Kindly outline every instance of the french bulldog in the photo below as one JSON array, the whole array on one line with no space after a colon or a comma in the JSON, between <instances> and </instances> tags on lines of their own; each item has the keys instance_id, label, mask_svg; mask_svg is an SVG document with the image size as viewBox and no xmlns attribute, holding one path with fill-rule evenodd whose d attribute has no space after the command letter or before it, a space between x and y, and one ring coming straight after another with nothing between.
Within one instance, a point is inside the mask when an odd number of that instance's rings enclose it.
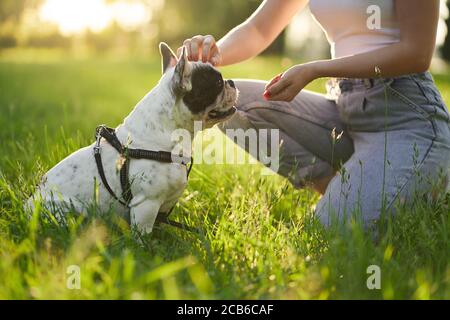
<instances>
[{"instance_id":1,"label":"french bulldog","mask_svg":"<svg viewBox=\"0 0 450 320\"><path fill-rule=\"evenodd\" d=\"M161 43L159 47L162 58L162 77L157 85L136 105L134 109L116 129L116 134L121 143L131 148L172 152L178 142L172 140L172 133L178 129L187 130L193 139L195 121L201 121L203 129L230 118L234 113L238 92L232 80L224 80L220 72L208 63L188 61L185 47L178 59L168 45ZM108 210L113 206L118 214L125 215L128 209L111 196L101 181L94 157L93 144L75 152L64 159L44 175L40 184L28 202L29 206L33 207L36 200L42 201L44 205L69 206L80 212L90 203L95 200L100 210ZM166 212L175 205L187 184L187 167L180 163L166 163L143 159L132 159L129 164L129 174L133 198L129 205L130 224L137 227L140 232L148 233L152 230L158 212ZM118 168L121 156L108 142L100 140L101 153L104 170L108 182L115 194L120 195L122 191Z\"/></svg>"}]
</instances>

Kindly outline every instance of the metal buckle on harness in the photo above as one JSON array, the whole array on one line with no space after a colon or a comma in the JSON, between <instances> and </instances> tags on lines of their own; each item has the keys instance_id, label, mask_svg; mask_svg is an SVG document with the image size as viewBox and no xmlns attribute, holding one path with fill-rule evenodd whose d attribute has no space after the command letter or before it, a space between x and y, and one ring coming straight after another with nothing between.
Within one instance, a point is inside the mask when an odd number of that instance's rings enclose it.
<instances>
[{"instance_id":1,"label":"metal buckle on harness","mask_svg":"<svg viewBox=\"0 0 450 320\"><path fill-rule=\"evenodd\" d=\"M188 157L180 155L179 155L172 153L171 156L172 162L184 165L188 166L187 165L192 162L192 157Z\"/></svg>"},{"instance_id":2,"label":"metal buckle on harness","mask_svg":"<svg viewBox=\"0 0 450 320\"><path fill-rule=\"evenodd\" d=\"M101 147L100 145L102 136L101 138L100 130L98 128L96 131L96 141L95 145L93 149L94 150L94 154L100 154Z\"/></svg>"}]
</instances>

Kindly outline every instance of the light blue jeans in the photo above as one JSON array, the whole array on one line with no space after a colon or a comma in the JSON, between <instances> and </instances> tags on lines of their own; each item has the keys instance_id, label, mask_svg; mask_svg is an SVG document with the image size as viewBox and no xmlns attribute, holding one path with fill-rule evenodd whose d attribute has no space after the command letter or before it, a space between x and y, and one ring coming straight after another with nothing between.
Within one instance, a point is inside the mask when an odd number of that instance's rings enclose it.
<instances>
[{"instance_id":1,"label":"light blue jeans","mask_svg":"<svg viewBox=\"0 0 450 320\"><path fill-rule=\"evenodd\" d=\"M423 73L387 79L331 79L327 85L327 96L303 90L292 102L268 102L262 98L265 82L243 80L235 81L240 93L237 113L219 127L223 130L240 128L245 129L280 129L280 164L278 173L286 177L298 188L304 187L308 182L336 174L316 207L316 214L326 227L336 221L345 221L356 214L367 227L377 221L382 213L393 213L398 204L410 204L417 196L428 195L437 189L441 191L448 186L450 162L450 126L449 113L430 73ZM240 145L249 151L248 145Z\"/></svg>"}]
</instances>

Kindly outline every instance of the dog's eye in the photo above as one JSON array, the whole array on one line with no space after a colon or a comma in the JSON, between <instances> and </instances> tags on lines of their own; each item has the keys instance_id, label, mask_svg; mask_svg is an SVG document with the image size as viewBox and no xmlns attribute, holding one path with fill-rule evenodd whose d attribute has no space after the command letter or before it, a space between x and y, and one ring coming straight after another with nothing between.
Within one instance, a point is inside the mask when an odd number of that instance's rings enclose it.
<instances>
[{"instance_id":1,"label":"dog's eye","mask_svg":"<svg viewBox=\"0 0 450 320\"><path fill-rule=\"evenodd\" d=\"M217 86L221 88L222 87L224 86L224 82L223 79L218 79L217 84Z\"/></svg>"}]
</instances>

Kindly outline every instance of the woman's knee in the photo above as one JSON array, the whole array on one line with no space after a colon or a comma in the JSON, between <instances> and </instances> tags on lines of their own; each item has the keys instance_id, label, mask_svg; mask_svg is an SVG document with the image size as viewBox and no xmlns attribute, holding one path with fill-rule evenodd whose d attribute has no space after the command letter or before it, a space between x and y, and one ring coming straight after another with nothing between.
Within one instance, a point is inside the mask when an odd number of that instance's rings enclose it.
<instances>
[{"instance_id":1,"label":"woman's knee","mask_svg":"<svg viewBox=\"0 0 450 320\"><path fill-rule=\"evenodd\" d=\"M246 105L259 101L264 102L263 95L262 97L266 83L266 82L258 80L248 80L236 79L238 80L233 80L236 86L239 91L239 96L238 101L236 106L238 110L245 108Z\"/></svg>"}]
</instances>

